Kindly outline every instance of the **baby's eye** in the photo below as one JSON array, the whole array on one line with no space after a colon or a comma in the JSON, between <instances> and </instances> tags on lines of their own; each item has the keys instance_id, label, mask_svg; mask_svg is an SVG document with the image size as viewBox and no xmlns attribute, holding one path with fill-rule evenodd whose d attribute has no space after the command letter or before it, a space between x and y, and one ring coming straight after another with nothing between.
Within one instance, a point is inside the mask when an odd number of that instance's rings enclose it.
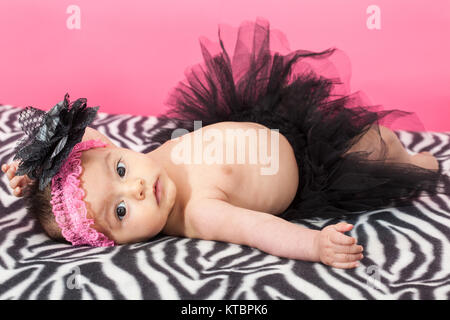
<instances>
[{"instance_id":1,"label":"baby's eye","mask_svg":"<svg viewBox=\"0 0 450 320\"><path fill-rule=\"evenodd\" d=\"M119 204L116 208L116 213L119 219L120 220L121 220L125 217L126 213L126 207L124 201L123 201L119 203Z\"/></svg>"},{"instance_id":2,"label":"baby's eye","mask_svg":"<svg viewBox=\"0 0 450 320\"><path fill-rule=\"evenodd\" d=\"M126 169L124 164L123 164L120 160L117 164L116 170L120 177L123 177L125 175Z\"/></svg>"}]
</instances>

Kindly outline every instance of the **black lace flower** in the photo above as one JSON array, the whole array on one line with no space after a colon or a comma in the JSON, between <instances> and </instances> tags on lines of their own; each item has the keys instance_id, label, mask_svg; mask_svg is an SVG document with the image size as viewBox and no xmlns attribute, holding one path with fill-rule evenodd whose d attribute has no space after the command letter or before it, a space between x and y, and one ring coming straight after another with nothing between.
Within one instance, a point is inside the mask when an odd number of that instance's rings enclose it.
<instances>
[{"instance_id":1,"label":"black lace flower","mask_svg":"<svg viewBox=\"0 0 450 320\"><path fill-rule=\"evenodd\" d=\"M39 189L42 190L49 184L53 176L58 172L64 161L68 156L76 144L81 141L86 128L94 119L97 113L99 107L86 107L86 98L81 98L71 103L69 100L69 94L67 92L63 101L55 105L52 109L47 112L31 107L25 108L19 115L19 122L23 131L26 135L17 145L14 150L15 154L14 160L21 160L16 175L28 175L29 179L39 180Z\"/></svg>"}]
</instances>

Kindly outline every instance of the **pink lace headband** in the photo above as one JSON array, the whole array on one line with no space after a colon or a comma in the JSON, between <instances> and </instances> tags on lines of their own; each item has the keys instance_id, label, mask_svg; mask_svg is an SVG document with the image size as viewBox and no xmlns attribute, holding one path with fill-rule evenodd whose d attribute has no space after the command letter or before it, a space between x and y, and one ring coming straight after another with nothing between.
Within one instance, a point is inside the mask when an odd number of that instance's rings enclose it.
<instances>
[{"instance_id":1,"label":"pink lace headband","mask_svg":"<svg viewBox=\"0 0 450 320\"><path fill-rule=\"evenodd\" d=\"M88 220L86 207L83 199L85 194L83 190L80 186L79 176L82 170L80 158L83 150L100 147L105 147L107 144L99 140L88 140L76 144L56 175L52 179L52 184L51 191L52 197L51 202L56 221L61 229L63 237L74 245L79 245L86 244L97 247L102 246L114 246L114 241L110 240L107 236L91 227L94 222L93 218Z\"/></svg>"}]
</instances>

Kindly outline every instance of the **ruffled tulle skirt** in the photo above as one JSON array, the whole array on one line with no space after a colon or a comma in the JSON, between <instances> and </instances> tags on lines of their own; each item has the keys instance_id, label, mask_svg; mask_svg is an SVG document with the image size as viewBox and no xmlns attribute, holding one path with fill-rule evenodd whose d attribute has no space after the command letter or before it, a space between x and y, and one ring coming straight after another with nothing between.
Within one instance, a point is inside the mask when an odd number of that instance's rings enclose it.
<instances>
[{"instance_id":1,"label":"ruffled tulle skirt","mask_svg":"<svg viewBox=\"0 0 450 320\"><path fill-rule=\"evenodd\" d=\"M335 48L319 52L304 50L290 50L283 32L269 29L269 23L261 18L254 22L243 22L237 31L227 26L219 27L219 44L203 38L199 39L204 62L189 68L185 73L186 79L178 84L170 94L167 103L170 108L161 118L173 123L172 127L194 130L194 120L202 120L202 126L224 121L257 122L271 129L277 129L287 138L294 150L299 170L299 184L296 196L290 206L281 216L289 220L295 218L339 216L370 211L384 207L410 205L410 201L422 196L449 192L448 176L438 172L409 164L387 161L387 147L379 130L380 125L388 127L395 123L402 125L401 129L414 131L423 127L415 114L397 109L383 110L380 105L370 105L362 92L349 93L350 65L345 53ZM379 136L381 148L375 160L368 152L348 152L371 127ZM162 143L170 139L173 129L167 128L160 131L154 138L156 142ZM226 46L234 44L232 57Z\"/></svg>"}]
</instances>

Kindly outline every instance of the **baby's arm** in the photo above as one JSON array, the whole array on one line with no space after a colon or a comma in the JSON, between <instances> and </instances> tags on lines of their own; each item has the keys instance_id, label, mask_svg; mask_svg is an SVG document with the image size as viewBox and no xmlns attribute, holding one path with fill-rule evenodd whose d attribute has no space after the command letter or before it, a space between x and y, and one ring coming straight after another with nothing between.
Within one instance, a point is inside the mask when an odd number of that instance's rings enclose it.
<instances>
[{"instance_id":1,"label":"baby's arm","mask_svg":"<svg viewBox=\"0 0 450 320\"><path fill-rule=\"evenodd\" d=\"M200 239L221 241L250 246L276 256L307 261L320 262L339 268L352 268L357 266L357 260L361 260L360 254L363 247L356 244L356 240L343 234L351 229L350 225L344 223L328 226L320 231L312 230L290 222L276 216L267 213L236 207L224 201L215 199L202 199L187 205L186 210L186 222L190 231L186 236Z\"/></svg>"}]
</instances>

